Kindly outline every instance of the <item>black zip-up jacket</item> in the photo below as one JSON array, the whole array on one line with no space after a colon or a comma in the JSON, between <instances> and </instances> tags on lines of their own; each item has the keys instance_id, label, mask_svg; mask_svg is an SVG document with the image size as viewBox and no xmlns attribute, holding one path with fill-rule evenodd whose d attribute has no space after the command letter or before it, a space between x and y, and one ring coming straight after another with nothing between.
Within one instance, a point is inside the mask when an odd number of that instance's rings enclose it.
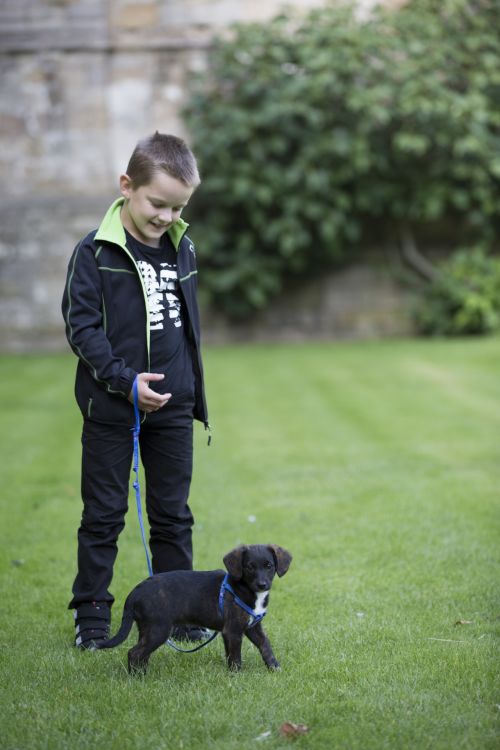
<instances>
[{"instance_id":1,"label":"black zip-up jacket","mask_svg":"<svg viewBox=\"0 0 500 750\"><path fill-rule=\"evenodd\" d=\"M91 232L76 247L70 260L62 307L68 341L78 358L75 388L76 399L83 416L105 423L132 426L134 422L133 405L127 400L137 373L150 371L149 346L149 312L146 292L141 275L133 256L127 248L125 232L120 219L120 211L123 201L122 197L112 204L97 231ZM200 344L200 328L197 298L197 272L194 246L186 234L187 224L180 218L168 231L177 252L178 277L187 312L187 333L192 349L195 378L195 402L194 417L208 426L208 416L205 395Z\"/></svg>"}]
</instances>

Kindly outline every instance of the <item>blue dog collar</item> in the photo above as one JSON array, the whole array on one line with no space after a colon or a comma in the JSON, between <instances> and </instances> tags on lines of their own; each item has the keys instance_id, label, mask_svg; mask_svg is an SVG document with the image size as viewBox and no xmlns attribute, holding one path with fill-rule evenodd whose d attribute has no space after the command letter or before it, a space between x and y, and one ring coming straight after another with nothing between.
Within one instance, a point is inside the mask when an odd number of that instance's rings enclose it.
<instances>
[{"instance_id":1,"label":"blue dog collar","mask_svg":"<svg viewBox=\"0 0 500 750\"><path fill-rule=\"evenodd\" d=\"M224 599L226 590L232 595L235 603L241 608L249 614L252 619L248 626L249 628L253 627L262 620L266 613L257 614L254 610L238 597L228 581L229 576L226 574L221 585L219 596L219 610L221 615L223 615L224 609Z\"/></svg>"}]
</instances>

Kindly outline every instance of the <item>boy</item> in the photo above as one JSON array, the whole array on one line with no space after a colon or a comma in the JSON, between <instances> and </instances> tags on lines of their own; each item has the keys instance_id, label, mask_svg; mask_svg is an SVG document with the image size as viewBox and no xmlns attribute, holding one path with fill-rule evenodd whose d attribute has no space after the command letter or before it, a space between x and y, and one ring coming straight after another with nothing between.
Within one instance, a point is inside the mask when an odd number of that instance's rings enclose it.
<instances>
[{"instance_id":1,"label":"boy","mask_svg":"<svg viewBox=\"0 0 500 750\"><path fill-rule=\"evenodd\" d=\"M145 473L146 507L149 520L153 573L192 568L192 515L187 503L192 471L193 417L203 422L209 429L200 348L200 329L196 293L196 256L180 215L200 181L195 157L181 138L156 133L138 143L120 180L121 197L110 206L98 230L87 235L77 246L70 260L62 306L68 340L78 359L75 393L83 418L82 447L82 482L83 515L78 533L78 570L69 607L75 610L76 646L85 649L108 637L113 597L109 591L117 549L117 539L124 526L133 451L133 383L137 377L138 405L141 412L140 452ZM173 634L178 638L199 639L203 634L193 627Z\"/></svg>"}]
</instances>

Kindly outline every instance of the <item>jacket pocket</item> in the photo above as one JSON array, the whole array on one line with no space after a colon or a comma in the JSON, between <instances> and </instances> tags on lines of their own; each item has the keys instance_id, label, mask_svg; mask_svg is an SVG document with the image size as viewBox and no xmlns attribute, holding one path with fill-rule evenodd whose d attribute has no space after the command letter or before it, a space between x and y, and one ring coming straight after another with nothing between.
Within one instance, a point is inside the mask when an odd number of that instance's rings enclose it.
<instances>
[{"instance_id":1,"label":"jacket pocket","mask_svg":"<svg viewBox=\"0 0 500 750\"><path fill-rule=\"evenodd\" d=\"M80 360L78 366L75 387L76 399L82 415L84 419L89 419L93 421L132 427L134 423L134 412L133 405L125 398L119 395L107 393L106 389L95 381Z\"/></svg>"}]
</instances>

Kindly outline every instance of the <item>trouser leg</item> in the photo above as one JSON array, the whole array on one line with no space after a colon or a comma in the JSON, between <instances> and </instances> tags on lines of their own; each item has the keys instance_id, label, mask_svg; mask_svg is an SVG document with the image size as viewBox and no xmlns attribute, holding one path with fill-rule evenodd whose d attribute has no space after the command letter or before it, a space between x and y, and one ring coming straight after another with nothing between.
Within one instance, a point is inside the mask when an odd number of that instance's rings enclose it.
<instances>
[{"instance_id":1,"label":"trouser leg","mask_svg":"<svg viewBox=\"0 0 500 750\"><path fill-rule=\"evenodd\" d=\"M165 415L158 415L163 419L147 419L140 436L141 457L146 477L146 505L150 528L150 546L154 573L165 572L173 570L192 569L192 532L193 518L188 503L188 499L192 473L193 445L193 432L192 403L176 405L167 405Z\"/></svg>"},{"instance_id":2,"label":"trouser leg","mask_svg":"<svg viewBox=\"0 0 500 750\"><path fill-rule=\"evenodd\" d=\"M83 511L78 536L78 571L73 586L73 597L68 608L73 608L84 602L105 601L112 605L114 599L109 589L113 573L113 568L117 553L117 539L124 526L124 520L128 505L128 493L133 447L132 435L130 429L101 424L85 420L82 435L82 487Z\"/></svg>"}]
</instances>

